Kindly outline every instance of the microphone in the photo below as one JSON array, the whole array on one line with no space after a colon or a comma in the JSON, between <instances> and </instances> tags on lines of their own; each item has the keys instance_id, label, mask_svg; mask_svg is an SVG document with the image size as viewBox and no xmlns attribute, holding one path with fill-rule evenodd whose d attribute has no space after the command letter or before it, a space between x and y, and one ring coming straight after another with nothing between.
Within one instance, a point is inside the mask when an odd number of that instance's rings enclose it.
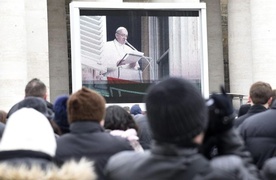
<instances>
[{"instance_id":1,"label":"microphone","mask_svg":"<svg viewBox=\"0 0 276 180\"><path fill-rule=\"evenodd\" d=\"M125 43L127 45L131 48L136 51L139 51L126 40Z\"/></svg>"}]
</instances>

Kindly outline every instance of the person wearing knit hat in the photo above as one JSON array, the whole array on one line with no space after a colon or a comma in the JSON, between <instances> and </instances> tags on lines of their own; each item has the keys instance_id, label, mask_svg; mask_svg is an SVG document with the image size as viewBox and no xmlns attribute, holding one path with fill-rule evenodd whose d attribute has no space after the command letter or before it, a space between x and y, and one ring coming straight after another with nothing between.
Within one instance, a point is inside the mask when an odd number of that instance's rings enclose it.
<instances>
[{"instance_id":1,"label":"person wearing knit hat","mask_svg":"<svg viewBox=\"0 0 276 180\"><path fill-rule=\"evenodd\" d=\"M67 104L68 108L69 123L71 123L75 121L94 121L99 122L103 120L105 113L105 108L106 102L103 96L99 95L98 92L90 90L90 89L83 87L83 88L70 96Z\"/></svg>"},{"instance_id":2,"label":"person wearing knit hat","mask_svg":"<svg viewBox=\"0 0 276 180\"><path fill-rule=\"evenodd\" d=\"M136 104L132 106L131 105L130 112L130 113L134 115L141 114L142 114L142 111L139 105L140 104Z\"/></svg>"},{"instance_id":3,"label":"person wearing knit hat","mask_svg":"<svg viewBox=\"0 0 276 180\"><path fill-rule=\"evenodd\" d=\"M70 95L67 101L67 111L68 119L70 126L70 132L61 136L57 140L56 160L61 164L65 161L71 159L79 159L85 157L95 162L95 169L98 176L98 180L105 179L104 174L104 169L109 157L121 151L128 150L133 150L127 139L118 136L114 136L106 132L102 126L105 114L106 104L105 98L97 92L92 90L85 87L82 87L81 89L74 93Z\"/></svg>"},{"instance_id":4,"label":"person wearing knit hat","mask_svg":"<svg viewBox=\"0 0 276 180\"><path fill-rule=\"evenodd\" d=\"M132 115L135 120L142 116L143 116L142 111L139 105L140 104L133 104L135 105L131 106L130 110L130 114Z\"/></svg>"},{"instance_id":5,"label":"person wearing knit hat","mask_svg":"<svg viewBox=\"0 0 276 180\"><path fill-rule=\"evenodd\" d=\"M67 113L67 101L69 97L68 95L61 95L56 98L53 108L54 112L54 117L53 119L54 121L58 126L61 132L61 134L64 134L70 132L69 127L69 125Z\"/></svg>"},{"instance_id":6,"label":"person wearing knit hat","mask_svg":"<svg viewBox=\"0 0 276 180\"><path fill-rule=\"evenodd\" d=\"M134 180L147 179L153 180L166 179L172 179L176 180L187 179L216 179L217 175L222 173L221 170L212 169L210 162L204 155L199 153L204 141L204 132L210 129L208 118L209 109L199 89L190 81L179 77L167 77L149 88L145 97L145 101L148 121L152 134L153 141L150 149L144 153L128 152L121 152L111 157L106 167L106 173L107 179L112 180L130 179ZM216 142L220 142L218 151L222 154L239 154L246 163L250 158L248 152L243 152L244 146L239 135L227 125L234 120L227 117L231 114L224 113L220 118L213 118L217 121L222 122L226 119L227 128L223 128L223 123L220 124L225 131L221 131L217 137L221 138ZM231 104L230 100L225 93L214 96L213 102L216 104ZM233 107L229 106L216 106L216 112L233 112ZM230 107L229 111L225 111L224 107ZM226 171L223 175L227 176Z\"/></svg>"},{"instance_id":7,"label":"person wearing knit hat","mask_svg":"<svg viewBox=\"0 0 276 180\"><path fill-rule=\"evenodd\" d=\"M12 114L7 122L3 136L0 143L0 179L17 179L15 180L31 179L95 179L95 171L94 173L92 163L87 160L83 160L79 162L66 162L64 166L58 167L54 160L57 145L54 133L48 119L43 114L32 108L23 107ZM67 174L62 172L69 172ZM82 167L80 172L80 167Z\"/></svg>"},{"instance_id":8,"label":"person wearing knit hat","mask_svg":"<svg viewBox=\"0 0 276 180\"><path fill-rule=\"evenodd\" d=\"M205 105L205 101L202 96L198 89L189 82L182 79L172 78L165 81L161 82L151 89L146 100L146 105L149 124L151 126L153 138L157 141L160 142L172 143L180 145L184 145L192 143L194 137L198 135L204 131L207 125L207 109Z\"/></svg>"}]
</instances>

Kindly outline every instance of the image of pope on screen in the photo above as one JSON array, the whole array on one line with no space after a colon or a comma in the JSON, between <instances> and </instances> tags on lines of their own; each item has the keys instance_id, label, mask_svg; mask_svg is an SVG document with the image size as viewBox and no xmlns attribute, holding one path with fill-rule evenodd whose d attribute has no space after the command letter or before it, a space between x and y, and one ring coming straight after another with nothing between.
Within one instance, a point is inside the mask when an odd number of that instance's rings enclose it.
<instances>
[{"instance_id":1,"label":"image of pope on screen","mask_svg":"<svg viewBox=\"0 0 276 180\"><path fill-rule=\"evenodd\" d=\"M106 69L105 68L106 72L102 72L102 76L100 78L103 80L109 77L111 78L115 78L124 80L137 81L141 81L141 72L139 62L143 57L144 53L140 52L127 41L128 35L128 30L124 27L118 27L116 31L115 32L115 39L111 41L107 41L103 46L102 59L101 63Z\"/></svg>"}]
</instances>

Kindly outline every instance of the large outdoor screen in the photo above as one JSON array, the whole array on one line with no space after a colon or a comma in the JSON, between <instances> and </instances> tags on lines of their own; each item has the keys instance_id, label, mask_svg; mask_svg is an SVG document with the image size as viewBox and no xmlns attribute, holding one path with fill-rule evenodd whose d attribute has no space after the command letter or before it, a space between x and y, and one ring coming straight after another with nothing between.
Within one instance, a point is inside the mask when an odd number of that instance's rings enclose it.
<instances>
[{"instance_id":1,"label":"large outdoor screen","mask_svg":"<svg viewBox=\"0 0 276 180\"><path fill-rule=\"evenodd\" d=\"M170 76L184 77L190 80L201 90L204 95L208 94L208 80L206 26L205 3L188 4L182 3L118 3L114 4L90 2L91 3L77 2L70 3L71 29L72 67L73 92L84 86L97 91L105 97L107 103L141 103L147 89L151 84L156 83L165 77Z\"/></svg>"}]
</instances>

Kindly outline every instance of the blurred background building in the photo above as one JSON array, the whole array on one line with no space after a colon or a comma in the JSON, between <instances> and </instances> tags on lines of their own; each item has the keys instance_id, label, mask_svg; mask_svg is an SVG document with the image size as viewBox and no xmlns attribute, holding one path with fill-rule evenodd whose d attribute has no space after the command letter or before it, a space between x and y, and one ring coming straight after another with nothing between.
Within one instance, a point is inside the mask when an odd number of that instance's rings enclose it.
<instances>
[{"instance_id":1,"label":"blurred background building","mask_svg":"<svg viewBox=\"0 0 276 180\"><path fill-rule=\"evenodd\" d=\"M0 108L6 110L10 109L10 107L24 97L24 89L27 82L34 77L41 79L47 85L49 94L48 100L53 102L58 95L71 93L72 88L71 77L71 61L69 4L72 0L0 0L0 22L1 26L0 33L1 38L0 45ZM171 2L196 3L205 2L207 9L208 56L209 74L209 92L218 91L221 84L225 86L228 93L236 94L247 95L251 84L259 80L269 82L274 90L276 87L275 72L276 63L275 59L276 55L276 24L274 18L276 5L276 1L270 0L263 1L257 0L174 0L168 1L162 0L108 0L112 3L131 2L142 2L146 3L155 2ZM245 96L243 103L247 100ZM89 0L93 2L97 0Z\"/></svg>"}]
</instances>

